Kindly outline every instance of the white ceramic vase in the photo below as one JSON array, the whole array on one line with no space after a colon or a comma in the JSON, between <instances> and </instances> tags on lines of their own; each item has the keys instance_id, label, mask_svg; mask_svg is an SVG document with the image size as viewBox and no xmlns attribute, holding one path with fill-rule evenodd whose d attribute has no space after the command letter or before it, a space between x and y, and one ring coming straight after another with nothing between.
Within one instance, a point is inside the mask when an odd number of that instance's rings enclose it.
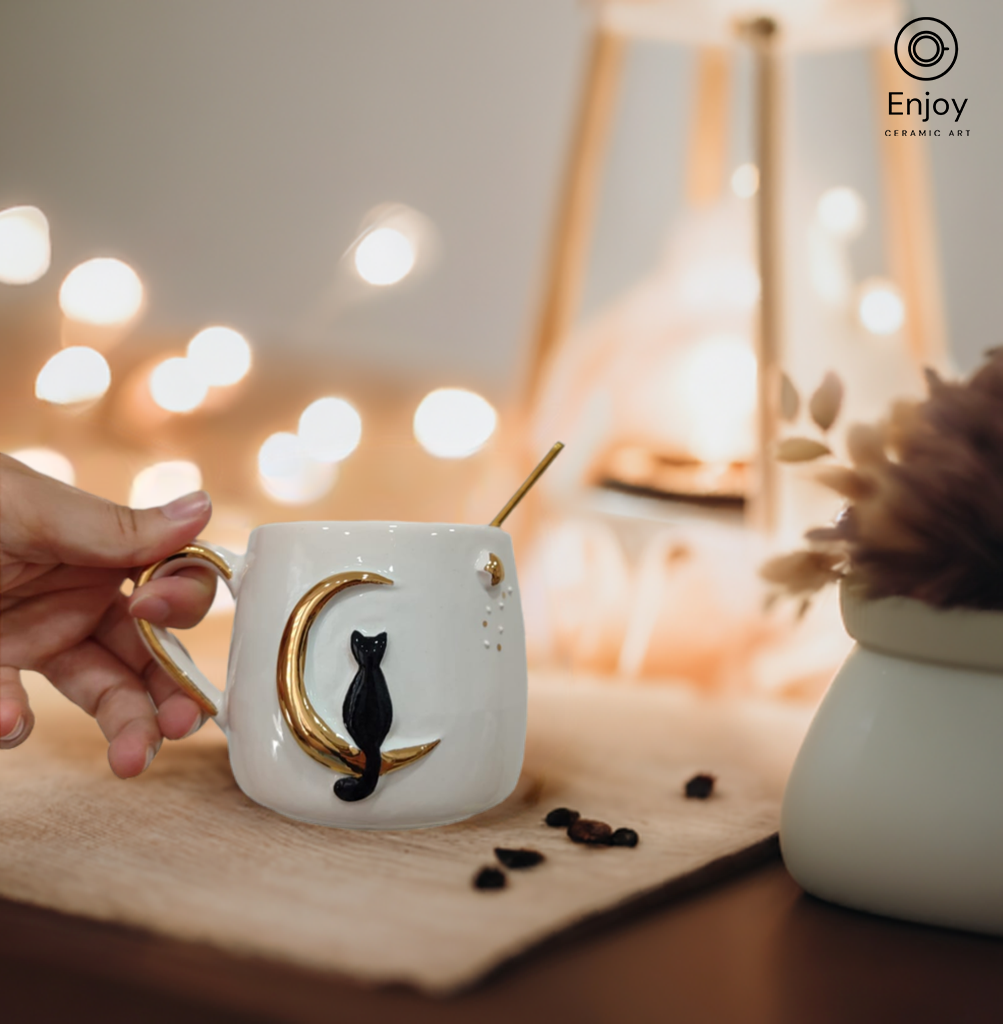
<instances>
[{"instance_id":1,"label":"white ceramic vase","mask_svg":"<svg viewBox=\"0 0 1003 1024\"><path fill-rule=\"evenodd\" d=\"M805 890L823 899L879 914L988 933L1003 934L1003 612L960 609L941 610L903 597L866 602L847 585L840 594L844 623L857 644L835 678L810 727L792 771L783 802L780 837L786 868Z\"/></svg>"}]
</instances>

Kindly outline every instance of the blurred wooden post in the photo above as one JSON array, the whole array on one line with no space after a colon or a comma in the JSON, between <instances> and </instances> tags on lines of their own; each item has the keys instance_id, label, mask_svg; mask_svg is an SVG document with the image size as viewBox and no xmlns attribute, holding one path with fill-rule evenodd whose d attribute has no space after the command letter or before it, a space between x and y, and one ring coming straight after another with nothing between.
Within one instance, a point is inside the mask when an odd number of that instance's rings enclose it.
<instances>
[{"instance_id":1,"label":"blurred wooden post","mask_svg":"<svg viewBox=\"0 0 1003 1024\"><path fill-rule=\"evenodd\" d=\"M779 412L782 348L783 291L781 250L782 206L780 177L782 116L781 77L777 24L769 18L758 18L743 27L743 37L752 45L754 59L756 160L759 172L759 186L757 194L757 242L760 291L757 337L758 382L757 387L757 439L754 488L750 504L750 520L768 535L777 531L779 517L778 474L775 452L780 420Z\"/></svg>"},{"instance_id":2,"label":"blurred wooden post","mask_svg":"<svg viewBox=\"0 0 1003 1024\"><path fill-rule=\"evenodd\" d=\"M719 200L724 184L729 139L728 122L730 75L730 52L721 47L703 47L698 56L695 91L696 99L690 131L686 183L687 198L692 206L708 206Z\"/></svg>"},{"instance_id":3,"label":"blurred wooden post","mask_svg":"<svg viewBox=\"0 0 1003 1024\"><path fill-rule=\"evenodd\" d=\"M571 329L583 287L602 171L618 89L626 43L620 36L599 27L594 38L586 73L578 121L567 162L549 259L545 274L542 306L530 355L529 379L526 394L527 409L537 400L544 375L560 340Z\"/></svg>"},{"instance_id":4,"label":"blurred wooden post","mask_svg":"<svg viewBox=\"0 0 1003 1024\"><path fill-rule=\"evenodd\" d=\"M883 136L883 129L890 121L887 104L889 91L905 91L907 96L914 91L909 85L917 85L900 71L889 47L875 50L874 60L879 106L878 124L882 127L879 142L882 169L886 243L891 276L902 291L906 314L904 331L908 349L920 365L950 371L951 363L946 337L944 305L935 223L935 209L927 147L915 141Z\"/></svg>"}]
</instances>

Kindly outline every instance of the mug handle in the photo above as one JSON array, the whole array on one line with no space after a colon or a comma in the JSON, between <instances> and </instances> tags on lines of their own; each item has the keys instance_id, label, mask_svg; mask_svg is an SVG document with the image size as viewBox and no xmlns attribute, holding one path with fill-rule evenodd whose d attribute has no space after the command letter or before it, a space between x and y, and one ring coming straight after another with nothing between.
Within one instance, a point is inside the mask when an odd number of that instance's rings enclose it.
<instances>
[{"instance_id":1,"label":"mug handle","mask_svg":"<svg viewBox=\"0 0 1003 1024\"><path fill-rule=\"evenodd\" d=\"M216 718L218 724L224 728L224 695L197 667L191 657L177 638L167 630L138 617L136 621L141 638L153 657L180 689L193 699L203 713ZM191 563L203 564L213 570L236 599L240 579L241 557L221 547L200 541L195 541L144 569L137 579L137 588L155 578L168 575Z\"/></svg>"}]
</instances>

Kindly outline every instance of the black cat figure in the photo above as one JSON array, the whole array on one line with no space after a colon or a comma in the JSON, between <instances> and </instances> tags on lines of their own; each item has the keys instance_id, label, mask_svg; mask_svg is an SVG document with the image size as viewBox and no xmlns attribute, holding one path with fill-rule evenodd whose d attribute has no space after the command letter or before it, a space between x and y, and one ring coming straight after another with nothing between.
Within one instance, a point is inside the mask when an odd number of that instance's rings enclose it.
<instances>
[{"instance_id":1,"label":"black cat figure","mask_svg":"<svg viewBox=\"0 0 1003 1024\"><path fill-rule=\"evenodd\" d=\"M379 778L382 760L381 747L391 727L393 716L392 704L385 678L380 665L386 649L387 632L368 637L354 630L351 637L351 650L360 667L348 690L343 705L343 719L352 739L365 756L365 766L361 775L339 779L334 785L334 792L341 800L352 802L366 798L374 792Z\"/></svg>"}]
</instances>

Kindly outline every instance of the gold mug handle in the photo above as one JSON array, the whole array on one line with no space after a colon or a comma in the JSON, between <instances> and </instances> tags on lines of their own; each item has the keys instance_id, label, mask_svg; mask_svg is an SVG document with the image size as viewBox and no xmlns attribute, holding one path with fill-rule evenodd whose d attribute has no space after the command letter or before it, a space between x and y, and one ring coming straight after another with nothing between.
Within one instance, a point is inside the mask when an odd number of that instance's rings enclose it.
<instances>
[{"instance_id":1,"label":"gold mug handle","mask_svg":"<svg viewBox=\"0 0 1003 1024\"><path fill-rule=\"evenodd\" d=\"M223 725L224 694L199 670L181 643L168 630L137 617L137 627L143 641L153 657L180 689L190 696L204 713L216 718L218 724ZM142 586L156 577L168 575L190 563L201 563L212 569L236 598L242 559L226 549L200 541L195 541L144 569L137 579L136 587Z\"/></svg>"}]
</instances>

